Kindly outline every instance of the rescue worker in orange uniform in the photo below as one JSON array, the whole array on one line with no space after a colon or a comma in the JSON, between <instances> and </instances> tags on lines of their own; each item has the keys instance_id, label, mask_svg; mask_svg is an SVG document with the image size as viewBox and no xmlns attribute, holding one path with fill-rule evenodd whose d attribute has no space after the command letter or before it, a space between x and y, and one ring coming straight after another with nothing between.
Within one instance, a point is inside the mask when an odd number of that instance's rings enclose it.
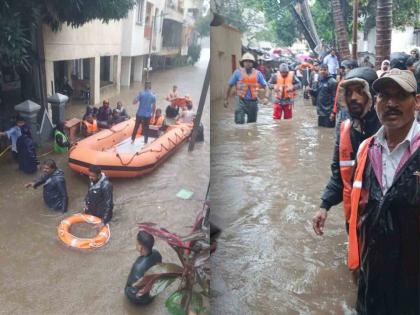
<instances>
[{"instance_id":1,"label":"rescue worker in orange uniform","mask_svg":"<svg viewBox=\"0 0 420 315\"><path fill-rule=\"evenodd\" d=\"M283 112L284 114L284 119L292 119L292 109L294 104L294 100L296 96L296 90L300 87L300 83L299 79L295 76L293 71L289 71L288 64L282 63L279 67L279 71L275 74L273 74L269 82L273 87L273 94L275 100L273 104L273 119L281 119Z\"/></svg>"},{"instance_id":2,"label":"rescue worker in orange uniform","mask_svg":"<svg viewBox=\"0 0 420 315\"><path fill-rule=\"evenodd\" d=\"M265 97L263 101L265 104L268 103L269 92L267 84L263 75L260 71L255 69L255 57L250 53L245 53L242 57L240 62L241 68L235 70L232 76L228 82L229 86L227 90L224 103L224 107L227 108L228 104L228 99L234 86L236 86L236 94L237 94L235 110L235 124L245 124L245 115L247 115L247 123L257 122L258 102L258 91L260 87L264 87L265 91Z\"/></svg>"},{"instance_id":3,"label":"rescue worker in orange uniform","mask_svg":"<svg viewBox=\"0 0 420 315\"><path fill-rule=\"evenodd\" d=\"M351 179L355 157L359 146L362 141L376 133L380 127L380 123L373 105L374 103L374 94L371 88L373 81L377 79L376 72L370 68L365 67L351 70L346 76L340 87L339 94L339 103L346 107L350 115L350 119L345 120L341 125L339 134L337 135L331 167L332 174L321 198L322 202L319 209L313 219L313 227L316 234L322 235L328 211L331 207L336 205L343 201L344 214L347 231L350 214L350 207Z\"/></svg>"},{"instance_id":4,"label":"rescue worker in orange uniform","mask_svg":"<svg viewBox=\"0 0 420 315\"><path fill-rule=\"evenodd\" d=\"M420 107L420 94L416 93L416 81L414 75L408 70L392 69L372 84L377 93L376 110L382 126L375 135L362 143L357 154L351 199L351 207L348 262L350 268L359 270L358 289L356 308L357 314L364 315L376 314L391 315L395 314L404 315L420 314L420 239L419 235L420 227L420 124L415 119L415 109Z\"/></svg>"},{"instance_id":5,"label":"rescue worker in orange uniform","mask_svg":"<svg viewBox=\"0 0 420 315\"><path fill-rule=\"evenodd\" d=\"M87 137L97 132L98 130L97 120L90 114L86 116L86 117L82 124L82 132L83 136Z\"/></svg>"}]
</instances>

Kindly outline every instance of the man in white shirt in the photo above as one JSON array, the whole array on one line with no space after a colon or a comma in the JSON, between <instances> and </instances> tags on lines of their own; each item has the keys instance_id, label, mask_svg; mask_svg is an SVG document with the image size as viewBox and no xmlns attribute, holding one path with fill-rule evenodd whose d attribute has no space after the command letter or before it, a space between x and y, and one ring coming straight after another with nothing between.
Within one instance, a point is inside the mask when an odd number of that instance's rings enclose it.
<instances>
[{"instance_id":1,"label":"man in white shirt","mask_svg":"<svg viewBox=\"0 0 420 315\"><path fill-rule=\"evenodd\" d=\"M339 69L339 64L338 59L336 55L336 50L334 49L332 49L330 53L324 58L323 63L324 65L325 63L328 67L328 71L336 80L337 72L338 67Z\"/></svg>"},{"instance_id":2,"label":"man in white shirt","mask_svg":"<svg viewBox=\"0 0 420 315\"><path fill-rule=\"evenodd\" d=\"M376 111L380 120L383 125L373 137L366 140L359 148L358 158L351 196L351 210L349 240L349 265L359 269L358 294L356 308L359 314L420 314L419 298L420 290L420 173L420 125L415 119L415 109L420 106L420 94L416 94L416 81L414 75L408 70L392 69L373 83L373 88L377 93Z\"/></svg>"}]
</instances>

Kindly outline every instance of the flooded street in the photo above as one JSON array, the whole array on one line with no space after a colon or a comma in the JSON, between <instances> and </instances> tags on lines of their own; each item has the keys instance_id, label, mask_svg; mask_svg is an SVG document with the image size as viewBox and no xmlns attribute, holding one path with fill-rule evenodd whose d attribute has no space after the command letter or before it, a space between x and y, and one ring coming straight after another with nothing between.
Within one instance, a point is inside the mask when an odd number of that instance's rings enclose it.
<instances>
[{"instance_id":1,"label":"flooded street","mask_svg":"<svg viewBox=\"0 0 420 315\"><path fill-rule=\"evenodd\" d=\"M33 180L35 176L29 176L19 172L9 156L0 159L0 185L1 189L0 208L0 314L146 314L151 315L166 314L164 301L168 295L168 291L155 299L151 305L143 308L133 307L124 296L124 288L130 268L138 255L135 246L138 222L155 222L171 231L186 234L190 231L197 212L202 209L210 174L209 164L210 152L210 118L208 97L202 120L205 127L205 143L196 143L194 152L188 153L188 144L182 145L176 153L151 174L143 178L110 180L114 187L114 215L110 224L111 232L110 242L103 248L91 251L80 251L68 248L57 239L57 227L62 219L83 209L83 202L88 186L88 179L67 168L67 155L52 154L40 159L53 158L65 173L69 198L69 211L64 216L46 208L42 199L42 188L25 190L24 184ZM192 96L196 111L209 57L209 49L202 49L202 59L195 65L154 73L151 77L153 91L157 94L158 108L166 109L164 98L174 83L180 93ZM122 88L119 96L110 98L111 107L115 107L117 101L121 100L130 115L135 116L136 107L131 102L143 85L138 83L129 88ZM179 262L172 249L161 241L157 241L155 245L162 255L165 262ZM82 117L86 106L73 104L66 107L66 118ZM175 196L182 188L195 192L191 200L182 200ZM49 148L43 148L41 153L49 151Z\"/></svg>"},{"instance_id":2,"label":"flooded street","mask_svg":"<svg viewBox=\"0 0 420 315\"><path fill-rule=\"evenodd\" d=\"M330 210L323 237L317 237L313 231L311 220L320 203L320 196L329 177L334 139L334 129L317 128L316 108L300 97L296 102L292 121L272 121L272 107L261 105L257 124L235 125L233 121L233 103L225 110L222 103L212 104L211 183L212 214L214 222L223 229L216 253L212 258L212 314L351 314L356 296L356 287L346 266L346 235L342 209L340 205Z\"/></svg>"}]
</instances>

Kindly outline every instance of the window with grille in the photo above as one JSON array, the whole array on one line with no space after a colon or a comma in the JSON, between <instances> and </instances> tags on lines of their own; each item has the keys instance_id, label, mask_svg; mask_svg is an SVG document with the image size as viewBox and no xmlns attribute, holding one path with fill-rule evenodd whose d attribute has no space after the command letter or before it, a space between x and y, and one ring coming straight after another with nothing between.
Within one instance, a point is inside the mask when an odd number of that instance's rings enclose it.
<instances>
[{"instance_id":1,"label":"window with grille","mask_svg":"<svg viewBox=\"0 0 420 315\"><path fill-rule=\"evenodd\" d=\"M144 0L137 0L137 23L139 24L143 24L143 18Z\"/></svg>"}]
</instances>

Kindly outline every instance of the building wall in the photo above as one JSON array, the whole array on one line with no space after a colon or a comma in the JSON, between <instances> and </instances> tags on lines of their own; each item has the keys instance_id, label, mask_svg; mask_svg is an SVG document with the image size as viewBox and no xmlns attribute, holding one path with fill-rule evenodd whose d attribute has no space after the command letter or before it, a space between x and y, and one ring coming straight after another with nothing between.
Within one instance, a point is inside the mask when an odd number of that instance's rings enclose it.
<instances>
[{"instance_id":1,"label":"building wall","mask_svg":"<svg viewBox=\"0 0 420 315\"><path fill-rule=\"evenodd\" d=\"M211 53L211 102L221 101L225 95L228 84L227 83L232 74L232 55L236 60L236 67L239 67L239 61L241 57L241 40L242 34L237 29L224 25L217 27L211 27L210 41Z\"/></svg>"},{"instance_id":2,"label":"building wall","mask_svg":"<svg viewBox=\"0 0 420 315\"><path fill-rule=\"evenodd\" d=\"M138 56L148 54L150 41L144 36L145 28L145 22L147 2L151 3L153 6L152 11L152 15L155 15L157 8L159 16L156 19L156 28L153 35L154 37L153 43L156 41L156 45L152 45L152 52L160 51L162 39L162 19L160 16L164 9L165 1L161 0L147 1L145 0L143 7L143 20L141 24L139 23L137 18L138 14L138 9L137 4L129 13L127 18L123 20L122 49L122 56L126 57L129 56Z\"/></svg>"},{"instance_id":3,"label":"building wall","mask_svg":"<svg viewBox=\"0 0 420 315\"><path fill-rule=\"evenodd\" d=\"M103 96L102 92L108 96L117 94L120 90L122 22L118 21L112 21L107 24L96 20L76 29L65 25L57 32L53 32L48 26L44 25L43 29L45 62L46 78L48 95L50 92L50 87L51 81L55 86L54 77L54 61L68 61L84 59L89 59L90 69L90 79L91 103L98 104ZM112 56L113 60L112 78L114 85L104 88L100 87L100 56Z\"/></svg>"},{"instance_id":4,"label":"building wall","mask_svg":"<svg viewBox=\"0 0 420 315\"><path fill-rule=\"evenodd\" d=\"M408 53L411 49L416 47L414 39L414 31L413 27L408 27L403 31L395 29L392 30L391 52L404 52ZM358 32L358 51L363 52L368 52L375 55L376 33L376 27L370 30L366 41L364 41L363 36L363 32Z\"/></svg>"},{"instance_id":5,"label":"building wall","mask_svg":"<svg viewBox=\"0 0 420 315\"><path fill-rule=\"evenodd\" d=\"M68 60L87 58L98 56L103 56L120 55L121 51L122 23L110 21L108 25L98 21L94 21L76 29L65 25L64 24L59 32L53 32L48 26L44 26L44 39L45 59L49 61Z\"/></svg>"}]
</instances>

